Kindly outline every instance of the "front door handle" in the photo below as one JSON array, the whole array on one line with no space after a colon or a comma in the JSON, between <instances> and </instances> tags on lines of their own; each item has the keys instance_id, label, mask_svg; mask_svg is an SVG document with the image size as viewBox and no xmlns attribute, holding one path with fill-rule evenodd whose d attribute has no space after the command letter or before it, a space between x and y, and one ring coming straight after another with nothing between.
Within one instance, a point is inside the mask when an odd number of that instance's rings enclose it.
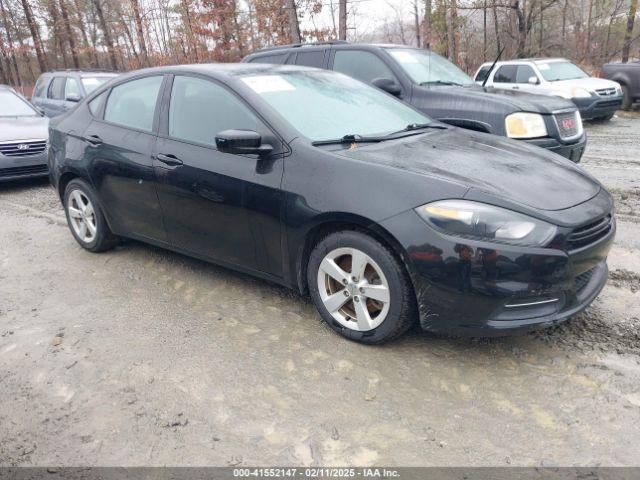
<instances>
[{"instance_id":1,"label":"front door handle","mask_svg":"<svg viewBox=\"0 0 640 480\"><path fill-rule=\"evenodd\" d=\"M156 155L156 159L170 166L176 166L183 165L183 161L174 155L170 154L164 154L160 153Z\"/></svg>"},{"instance_id":2,"label":"front door handle","mask_svg":"<svg viewBox=\"0 0 640 480\"><path fill-rule=\"evenodd\" d=\"M515 86L513 86L512 89L517 90L521 87Z\"/></svg>"},{"instance_id":3,"label":"front door handle","mask_svg":"<svg viewBox=\"0 0 640 480\"><path fill-rule=\"evenodd\" d=\"M82 138L86 141L92 145L96 146L102 144L103 142L103 140L97 135L91 135L87 137Z\"/></svg>"}]
</instances>

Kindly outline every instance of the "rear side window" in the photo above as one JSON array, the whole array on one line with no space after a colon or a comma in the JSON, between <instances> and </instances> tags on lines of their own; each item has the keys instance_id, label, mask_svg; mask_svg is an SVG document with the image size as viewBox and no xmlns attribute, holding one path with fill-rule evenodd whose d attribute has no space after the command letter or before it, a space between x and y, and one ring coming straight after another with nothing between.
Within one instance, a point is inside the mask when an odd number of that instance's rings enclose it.
<instances>
[{"instance_id":1,"label":"rear side window","mask_svg":"<svg viewBox=\"0 0 640 480\"><path fill-rule=\"evenodd\" d=\"M333 66L333 70L350 76L366 83L371 83L374 79L385 78L395 80L395 76L382 60L372 53L364 51L344 50L336 51Z\"/></svg>"},{"instance_id":2,"label":"rear side window","mask_svg":"<svg viewBox=\"0 0 640 480\"><path fill-rule=\"evenodd\" d=\"M112 89L105 108L104 120L122 126L141 130L151 132L153 128L153 122L157 99L163 79L163 76L154 76L131 81L117 86Z\"/></svg>"},{"instance_id":3,"label":"rear side window","mask_svg":"<svg viewBox=\"0 0 640 480\"><path fill-rule=\"evenodd\" d=\"M250 60L250 63L260 63L279 64L283 64L288 53L281 53L279 54L265 55L254 58Z\"/></svg>"},{"instance_id":4,"label":"rear side window","mask_svg":"<svg viewBox=\"0 0 640 480\"><path fill-rule=\"evenodd\" d=\"M516 83L528 83L531 77L537 77L532 67L525 65L517 65Z\"/></svg>"},{"instance_id":5,"label":"rear side window","mask_svg":"<svg viewBox=\"0 0 640 480\"><path fill-rule=\"evenodd\" d=\"M517 66L513 65L504 65L499 67L493 79L494 83L516 83L516 76Z\"/></svg>"},{"instance_id":6,"label":"rear side window","mask_svg":"<svg viewBox=\"0 0 640 480\"><path fill-rule=\"evenodd\" d=\"M241 100L221 85L198 78L182 76L176 76L174 80L171 95L169 115L169 135L174 138L214 146L216 133L229 129L250 130L257 131L259 127L259 122L257 118Z\"/></svg>"},{"instance_id":7,"label":"rear side window","mask_svg":"<svg viewBox=\"0 0 640 480\"><path fill-rule=\"evenodd\" d=\"M491 65L486 65L481 67L479 71L478 71L474 80L477 82L484 82L491 67Z\"/></svg>"},{"instance_id":8,"label":"rear side window","mask_svg":"<svg viewBox=\"0 0 640 480\"><path fill-rule=\"evenodd\" d=\"M64 99L65 79L64 77L55 77L49 86L48 93L48 99L62 100Z\"/></svg>"},{"instance_id":9,"label":"rear side window","mask_svg":"<svg viewBox=\"0 0 640 480\"><path fill-rule=\"evenodd\" d=\"M324 54L324 50L319 51L299 52L298 51L296 59L296 65L303 66L319 68L323 68Z\"/></svg>"},{"instance_id":10,"label":"rear side window","mask_svg":"<svg viewBox=\"0 0 640 480\"><path fill-rule=\"evenodd\" d=\"M40 77L40 78L37 82L35 87L33 97L44 97L45 95L47 83L47 78L43 77Z\"/></svg>"}]
</instances>

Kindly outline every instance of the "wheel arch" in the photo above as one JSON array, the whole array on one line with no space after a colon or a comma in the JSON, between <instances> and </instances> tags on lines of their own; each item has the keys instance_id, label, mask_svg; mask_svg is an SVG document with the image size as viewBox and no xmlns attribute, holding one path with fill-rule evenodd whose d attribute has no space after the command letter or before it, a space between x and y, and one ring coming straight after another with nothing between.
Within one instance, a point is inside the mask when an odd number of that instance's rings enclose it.
<instances>
[{"instance_id":1,"label":"wheel arch","mask_svg":"<svg viewBox=\"0 0 640 480\"><path fill-rule=\"evenodd\" d=\"M320 240L331 233L344 230L358 231L371 236L391 249L393 253L402 263L411 279L414 277L408 255L402 246L389 231L370 219L355 214L341 213L336 213L324 215L316 220L305 233L304 240L298 248L296 259L296 274L297 286L301 294L306 295L308 291L307 277L306 272L311 251Z\"/></svg>"}]
</instances>

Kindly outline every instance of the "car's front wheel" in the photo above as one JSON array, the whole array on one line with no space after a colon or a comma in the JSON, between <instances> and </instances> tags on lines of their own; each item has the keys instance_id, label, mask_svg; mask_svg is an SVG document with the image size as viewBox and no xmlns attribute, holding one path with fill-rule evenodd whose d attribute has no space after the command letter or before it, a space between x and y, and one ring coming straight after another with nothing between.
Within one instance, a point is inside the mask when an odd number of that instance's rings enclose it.
<instances>
[{"instance_id":1,"label":"car's front wheel","mask_svg":"<svg viewBox=\"0 0 640 480\"><path fill-rule=\"evenodd\" d=\"M113 248L118 242L118 238L111 231L105 219L94 191L88 183L80 179L73 179L66 187L64 195L64 204L68 225L76 241L85 249L94 252L100 252Z\"/></svg>"},{"instance_id":2,"label":"car's front wheel","mask_svg":"<svg viewBox=\"0 0 640 480\"><path fill-rule=\"evenodd\" d=\"M415 301L411 284L405 269L390 249L369 235L356 231L339 231L324 237L313 249L308 263L307 278L311 296L322 317L332 329L352 340L370 344L384 343L399 336L408 330L416 319Z\"/></svg>"}]
</instances>

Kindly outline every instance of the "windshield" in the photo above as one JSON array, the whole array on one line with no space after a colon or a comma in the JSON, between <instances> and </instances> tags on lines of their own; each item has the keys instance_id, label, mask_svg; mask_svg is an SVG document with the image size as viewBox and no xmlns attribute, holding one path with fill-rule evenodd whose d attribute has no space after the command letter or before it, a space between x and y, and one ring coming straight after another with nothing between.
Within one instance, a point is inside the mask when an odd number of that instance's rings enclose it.
<instances>
[{"instance_id":1,"label":"windshield","mask_svg":"<svg viewBox=\"0 0 640 480\"><path fill-rule=\"evenodd\" d=\"M569 62L551 62L549 63L535 63L538 69L546 81L554 82L555 81L586 78L589 76L584 71L575 65Z\"/></svg>"},{"instance_id":2,"label":"windshield","mask_svg":"<svg viewBox=\"0 0 640 480\"><path fill-rule=\"evenodd\" d=\"M82 83L87 95L94 91L94 90L108 81L114 77L110 76L97 76L95 77L82 77Z\"/></svg>"},{"instance_id":3,"label":"windshield","mask_svg":"<svg viewBox=\"0 0 640 480\"><path fill-rule=\"evenodd\" d=\"M0 117L27 116L39 116L38 112L27 102L11 91L4 90L0 90Z\"/></svg>"},{"instance_id":4,"label":"windshield","mask_svg":"<svg viewBox=\"0 0 640 480\"><path fill-rule=\"evenodd\" d=\"M371 136L384 135L401 130L411 124L419 124L431 122L429 118L390 96L359 81L338 73L325 71L297 71L263 75L242 76L242 81L257 93L297 130L312 141L318 141L339 139L347 135Z\"/></svg>"},{"instance_id":5,"label":"windshield","mask_svg":"<svg viewBox=\"0 0 640 480\"><path fill-rule=\"evenodd\" d=\"M394 49L387 50L390 54L399 64L414 82L423 85L443 83L446 84L471 85L475 82L464 72L450 61L434 53L425 50L409 49Z\"/></svg>"}]
</instances>

